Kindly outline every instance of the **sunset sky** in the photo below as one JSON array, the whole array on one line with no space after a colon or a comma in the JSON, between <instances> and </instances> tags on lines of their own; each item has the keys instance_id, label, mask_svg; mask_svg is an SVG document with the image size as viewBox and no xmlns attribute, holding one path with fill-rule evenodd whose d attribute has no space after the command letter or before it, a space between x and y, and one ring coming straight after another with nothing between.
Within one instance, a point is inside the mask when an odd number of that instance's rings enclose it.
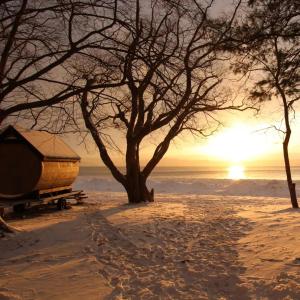
<instances>
[{"instance_id":1,"label":"sunset sky","mask_svg":"<svg viewBox=\"0 0 300 300\"><path fill-rule=\"evenodd\" d=\"M281 109L279 103L275 100L264 105L260 113L256 115L252 112L229 112L223 113L220 116L224 126L211 136L206 138L197 138L186 135L180 137L175 140L159 166L193 166L197 167L218 166L223 166L228 167L234 165L252 166L261 165L272 165L279 166L283 165L282 152L282 143L283 135L271 127L274 126L284 128L281 122L282 117L280 113ZM92 142L88 143L86 148L84 145L78 145L78 139L73 137L68 137L66 140L74 147L82 158L82 165L104 165L100 162L97 149L94 147ZM290 143L290 155L292 163L300 165L300 122L297 116L292 122L293 131ZM152 151L151 143L142 147L142 152L145 157L149 156ZM121 154L115 153L113 155L117 165L123 165Z\"/></svg>"},{"instance_id":2,"label":"sunset sky","mask_svg":"<svg viewBox=\"0 0 300 300\"><path fill-rule=\"evenodd\" d=\"M223 112L216 117L224 124L213 135L206 138L200 137L193 137L187 134L181 136L174 140L168 152L160 163L160 166L193 166L197 167L218 166L230 167L239 166L273 165L278 166L283 165L282 148L283 134L273 128L275 126L280 129L284 130L284 125L282 121L283 115L282 108L279 100L275 99L263 105L261 111L256 116L253 111L241 112ZM82 165L88 166L99 165L103 165L99 158L98 150L91 139L84 144L82 144L79 136L69 135L64 138L78 153L82 158ZM300 121L296 116L291 122L293 130L289 149L291 161L293 165L300 165ZM143 166L154 150L153 144L159 142L159 137L152 141L148 139L141 149L142 164ZM233 8L231 0L217 0L212 9L215 14L221 14L229 11ZM119 153L114 153L112 156L116 165L120 166L124 166L124 157ZM239 85L226 77L228 87ZM119 145L120 149L125 153L125 143L120 141ZM235 91L240 98L246 95L241 91L239 95L239 93ZM234 75L225 73L230 77ZM120 140L118 135L116 140ZM247 85L242 88L248 88Z\"/></svg>"},{"instance_id":3,"label":"sunset sky","mask_svg":"<svg viewBox=\"0 0 300 300\"><path fill-rule=\"evenodd\" d=\"M221 121L223 125L218 131L211 136L206 138L202 137L195 138L187 134L181 136L174 140L165 156L158 166L175 166L214 167L221 166L227 168L238 166L246 167L249 166L263 166L267 165L278 166L284 166L283 159L282 148L283 134L274 128L275 127L284 130L283 115L283 111L281 103L279 99L273 98L272 101L263 104L259 113L255 114L253 111L241 112L223 112L219 114L217 119ZM289 148L290 158L292 165L300 165L300 119L295 116L291 112L291 118L292 134ZM244 85L237 79L240 75L235 76L229 72L224 79L225 83L225 87L230 86L237 98L247 97L245 91L263 74L254 73ZM93 145L92 141L87 148L82 145L80 147L76 146L77 151L82 157L82 165L93 165L98 164L103 165L99 158L98 150ZM233 8L231 0L217 0L214 4L211 10L213 14L220 15L231 12ZM142 147L141 155L144 159L141 160L143 165L153 152L152 140ZM117 165L124 165L124 161L120 154L116 153L112 156ZM122 150L125 150L125 144L121 144ZM299 104L293 108L299 109ZM74 146L74 140L72 139L72 143Z\"/></svg>"}]
</instances>

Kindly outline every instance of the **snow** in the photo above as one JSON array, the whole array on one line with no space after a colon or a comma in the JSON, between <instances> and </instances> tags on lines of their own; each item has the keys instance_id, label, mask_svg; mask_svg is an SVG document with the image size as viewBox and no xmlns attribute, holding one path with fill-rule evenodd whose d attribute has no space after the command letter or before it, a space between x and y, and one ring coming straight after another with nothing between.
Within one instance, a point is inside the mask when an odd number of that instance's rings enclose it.
<instances>
[{"instance_id":1,"label":"snow","mask_svg":"<svg viewBox=\"0 0 300 300\"><path fill-rule=\"evenodd\" d=\"M148 180L148 188L154 188L156 193L194 194L203 195L243 196L288 197L288 191L286 181L282 180L249 180L245 179L241 180L219 179L189 179L182 177L184 178L174 178L170 179L164 178L156 178ZM74 187L77 189L82 189L87 191L110 192L125 192L124 188L115 180L107 176L79 176L74 183Z\"/></svg>"},{"instance_id":2,"label":"snow","mask_svg":"<svg viewBox=\"0 0 300 300\"><path fill-rule=\"evenodd\" d=\"M50 159L56 158L76 160L80 160L80 158L73 149L66 144L63 140L56 135L48 133L48 132L32 130L22 128L22 127L17 126L12 127L29 143L45 158Z\"/></svg>"},{"instance_id":3,"label":"snow","mask_svg":"<svg viewBox=\"0 0 300 300\"><path fill-rule=\"evenodd\" d=\"M173 178L152 178L149 182L149 187L155 187L155 203L147 204L127 205L123 188L111 178L103 176L79 176L74 188L83 188L90 196L85 204L59 213L49 209L34 215L26 215L24 219L10 219L9 224L20 228L21 232L3 237L0 241L0 299L49 299L160 299L300 299L300 253L299 224L300 210L291 210L285 182L278 180L224 180Z\"/></svg>"}]
</instances>

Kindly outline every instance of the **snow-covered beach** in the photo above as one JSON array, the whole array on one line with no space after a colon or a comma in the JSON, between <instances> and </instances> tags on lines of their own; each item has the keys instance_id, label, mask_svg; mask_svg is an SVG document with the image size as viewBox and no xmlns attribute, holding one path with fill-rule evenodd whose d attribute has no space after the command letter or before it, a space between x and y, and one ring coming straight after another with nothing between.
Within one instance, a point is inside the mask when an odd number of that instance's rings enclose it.
<instances>
[{"instance_id":1,"label":"snow-covered beach","mask_svg":"<svg viewBox=\"0 0 300 300\"><path fill-rule=\"evenodd\" d=\"M183 178L166 179L168 178L156 178L148 180L148 186L154 189L155 193L162 194L178 194L185 195L185 194L230 196L249 196L282 197L288 197L289 194L286 182L287 181L274 179L275 180L266 180L262 179L256 180L247 179L241 180L219 179L213 179L191 178L181 177ZM82 189L91 192L125 192L122 186L112 178L106 177L82 176L75 181L74 187L77 189ZM300 196L300 181L296 181L296 190Z\"/></svg>"},{"instance_id":2,"label":"snow-covered beach","mask_svg":"<svg viewBox=\"0 0 300 300\"><path fill-rule=\"evenodd\" d=\"M126 205L126 196L121 187L108 177L79 176L75 186L88 192L89 197L85 205L59 212L49 209L25 215L24 219L9 219L8 223L23 230L15 235L8 235L0 239L0 299L103 299L300 299L300 251L299 224L300 211L291 209L285 181L276 180L241 180L180 178L169 180L165 178L152 178L149 183L155 190L155 202L150 204Z\"/></svg>"},{"instance_id":3,"label":"snow-covered beach","mask_svg":"<svg viewBox=\"0 0 300 300\"><path fill-rule=\"evenodd\" d=\"M199 0L185 1L153 0L149 1L89 0L0 0L0 300L300 300L300 43L300 0Z\"/></svg>"}]
</instances>

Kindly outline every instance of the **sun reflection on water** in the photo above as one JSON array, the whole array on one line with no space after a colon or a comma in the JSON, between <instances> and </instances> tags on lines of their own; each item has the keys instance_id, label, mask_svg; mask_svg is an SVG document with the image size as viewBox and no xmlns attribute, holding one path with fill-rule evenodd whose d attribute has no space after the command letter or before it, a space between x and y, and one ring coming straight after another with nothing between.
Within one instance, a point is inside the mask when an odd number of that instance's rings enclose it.
<instances>
[{"instance_id":1,"label":"sun reflection on water","mask_svg":"<svg viewBox=\"0 0 300 300\"><path fill-rule=\"evenodd\" d=\"M228 176L227 174L228 179L237 180L241 179L245 179L246 178L245 173L244 167L240 165L233 165L228 168Z\"/></svg>"}]
</instances>

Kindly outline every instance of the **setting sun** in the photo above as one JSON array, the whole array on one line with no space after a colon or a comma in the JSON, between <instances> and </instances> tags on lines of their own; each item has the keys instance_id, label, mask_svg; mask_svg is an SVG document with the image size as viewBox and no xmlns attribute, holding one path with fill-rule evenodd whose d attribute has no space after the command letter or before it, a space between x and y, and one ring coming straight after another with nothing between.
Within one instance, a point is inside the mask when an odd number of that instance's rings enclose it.
<instances>
[{"instance_id":1,"label":"setting sun","mask_svg":"<svg viewBox=\"0 0 300 300\"><path fill-rule=\"evenodd\" d=\"M245 179L244 167L239 165L233 165L235 166L230 166L228 169L228 179L238 180L241 179Z\"/></svg>"},{"instance_id":2,"label":"setting sun","mask_svg":"<svg viewBox=\"0 0 300 300\"><path fill-rule=\"evenodd\" d=\"M214 157L230 163L240 163L246 161L252 160L263 155L268 154L271 150L271 144L266 141L266 136L264 132L259 130L259 128L256 129L249 125L241 124L236 124L231 127L225 129L211 138L205 146L201 147L200 151L212 157Z\"/></svg>"}]
</instances>

